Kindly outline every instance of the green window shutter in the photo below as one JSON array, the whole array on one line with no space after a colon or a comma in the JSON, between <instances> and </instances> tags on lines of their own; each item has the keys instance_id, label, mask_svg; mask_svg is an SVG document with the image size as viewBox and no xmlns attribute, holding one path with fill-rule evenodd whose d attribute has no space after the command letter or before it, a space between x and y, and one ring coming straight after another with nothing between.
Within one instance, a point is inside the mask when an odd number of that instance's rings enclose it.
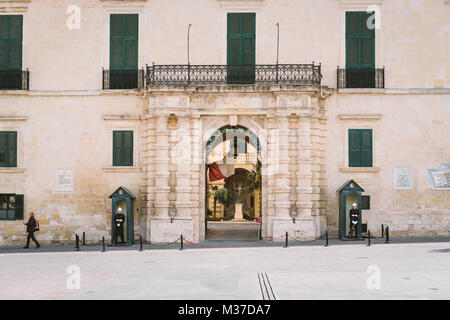
<instances>
[{"instance_id":1,"label":"green window shutter","mask_svg":"<svg viewBox=\"0 0 450 320\"><path fill-rule=\"evenodd\" d=\"M22 15L0 15L0 70L22 70L22 59L23 17Z\"/></svg>"},{"instance_id":2,"label":"green window shutter","mask_svg":"<svg viewBox=\"0 0 450 320\"><path fill-rule=\"evenodd\" d=\"M349 167L373 167L372 158L372 129L349 129L348 138L349 136Z\"/></svg>"},{"instance_id":3,"label":"green window shutter","mask_svg":"<svg viewBox=\"0 0 450 320\"><path fill-rule=\"evenodd\" d=\"M349 138L349 167L360 167L361 165L360 150L361 141L360 134L359 130L356 130L350 129L348 134Z\"/></svg>"},{"instance_id":4,"label":"green window shutter","mask_svg":"<svg viewBox=\"0 0 450 320\"><path fill-rule=\"evenodd\" d=\"M16 194L15 199L15 220L23 220L24 218L24 195L20 194Z\"/></svg>"},{"instance_id":5,"label":"green window shutter","mask_svg":"<svg viewBox=\"0 0 450 320\"><path fill-rule=\"evenodd\" d=\"M228 32L227 37L227 64L230 66L239 66L234 68L229 68L228 73L228 79L229 83L254 83L255 75L255 71L254 67L255 63L255 48L256 26L256 13L228 13L227 20L227 28Z\"/></svg>"},{"instance_id":6,"label":"green window shutter","mask_svg":"<svg viewBox=\"0 0 450 320\"><path fill-rule=\"evenodd\" d=\"M364 167L372 167L372 131L373 130L370 129L366 130L361 130L361 166Z\"/></svg>"},{"instance_id":7,"label":"green window shutter","mask_svg":"<svg viewBox=\"0 0 450 320\"><path fill-rule=\"evenodd\" d=\"M113 166L133 166L133 131L113 131Z\"/></svg>"},{"instance_id":8,"label":"green window shutter","mask_svg":"<svg viewBox=\"0 0 450 320\"><path fill-rule=\"evenodd\" d=\"M346 12L346 68L375 68L375 29L368 29L367 23L374 13L360 12Z\"/></svg>"},{"instance_id":9,"label":"green window shutter","mask_svg":"<svg viewBox=\"0 0 450 320\"><path fill-rule=\"evenodd\" d=\"M138 14L112 14L110 17L110 70L138 70Z\"/></svg>"},{"instance_id":10,"label":"green window shutter","mask_svg":"<svg viewBox=\"0 0 450 320\"><path fill-rule=\"evenodd\" d=\"M6 132L0 132L0 167L17 167L17 132L10 132L4 131Z\"/></svg>"}]
</instances>

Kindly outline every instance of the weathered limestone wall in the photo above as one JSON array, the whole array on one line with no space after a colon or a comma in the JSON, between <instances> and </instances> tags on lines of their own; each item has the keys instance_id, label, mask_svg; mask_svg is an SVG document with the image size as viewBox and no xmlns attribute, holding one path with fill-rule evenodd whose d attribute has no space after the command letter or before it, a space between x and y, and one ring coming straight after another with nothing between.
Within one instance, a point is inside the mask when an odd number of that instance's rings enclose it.
<instances>
[{"instance_id":1,"label":"weathered limestone wall","mask_svg":"<svg viewBox=\"0 0 450 320\"><path fill-rule=\"evenodd\" d=\"M75 234L85 231L89 240L99 240L103 235L109 240L111 225L111 200L107 197L121 185L125 186L138 197L135 203L135 222L139 226L140 216L140 191L143 175L140 154L139 136L140 132L139 116L141 99L135 95L100 94L94 95L59 95L31 93L1 96L0 105L0 115L14 118L10 120L0 119L0 130L12 130L18 132L18 168L0 168L0 193L13 193L24 194L25 219L30 211L34 211L41 226L39 238L44 243L61 241L66 242L74 238ZM135 142L134 166L129 168L112 168L112 130L134 130ZM25 235L25 228L22 221L0 221L0 244L24 243ZM56 192L57 168L72 168L74 176L73 192ZM140 232L138 226L134 232Z\"/></svg>"},{"instance_id":2,"label":"weathered limestone wall","mask_svg":"<svg viewBox=\"0 0 450 320\"><path fill-rule=\"evenodd\" d=\"M314 1L308 0L174 0L130 1L84 0L35 0L28 2L11 2L0 8L0 13L17 11L24 14L24 36L23 67L31 70L31 90L97 90L101 89L102 67L109 69L109 15L113 13L139 13L139 68L149 64L187 64L186 39L188 25L192 24L190 35L190 64L226 64L226 18L227 12L256 12L256 64L274 64L277 59L277 22L280 26L279 63L302 63L321 62L325 85L336 88L336 67L345 67L345 11L370 9L379 11L380 28L376 30L376 67L386 67L386 86L392 88L441 88L450 86L450 62L448 55L450 6L443 0L375 0L371 1L329 0ZM73 16L66 11L70 5L77 5L80 10L80 29L67 27L67 20Z\"/></svg>"},{"instance_id":3,"label":"weathered limestone wall","mask_svg":"<svg viewBox=\"0 0 450 320\"><path fill-rule=\"evenodd\" d=\"M337 232L339 211L337 190L347 179L354 179L366 192L362 194L371 196L371 211L363 211L363 223L368 223L368 228L374 232L381 232L381 224L389 225L392 236L423 236L450 235L450 191L438 191L427 187L427 169L437 168L441 164L450 162L450 137L448 133L449 111L449 94L418 93L418 90L406 90L402 92L394 92L365 94L347 93L341 92L330 97L326 102L329 113L327 127L328 136L327 163L328 198L327 215L330 230ZM373 129L373 168L348 168L348 129ZM412 167L413 190L394 190L394 167Z\"/></svg>"}]
</instances>

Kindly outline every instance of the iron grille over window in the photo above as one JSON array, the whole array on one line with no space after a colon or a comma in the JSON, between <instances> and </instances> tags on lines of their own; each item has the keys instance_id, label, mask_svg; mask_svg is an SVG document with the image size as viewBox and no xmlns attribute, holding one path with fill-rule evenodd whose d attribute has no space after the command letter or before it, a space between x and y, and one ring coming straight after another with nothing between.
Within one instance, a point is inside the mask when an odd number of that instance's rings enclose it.
<instances>
[{"instance_id":1,"label":"iron grille over window","mask_svg":"<svg viewBox=\"0 0 450 320\"><path fill-rule=\"evenodd\" d=\"M337 86L339 89L344 88L385 88L385 78L384 80L385 69L367 68L355 68L339 69L338 67L337 74Z\"/></svg>"},{"instance_id":2,"label":"iron grille over window","mask_svg":"<svg viewBox=\"0 0 450 320\"><path fill-rule=\"evenodd\" d=\"M146 82L147 86L158 85L208 85L215 84L219 85L224 84L266 84L305 85L320 85L322 77L321 70L321 65L309 64L280 64L276 65L251 65L247 66L219 65L157 65L147 66Z\"/></svg>"},{"instance_id":3,"label":"iron grille over window","mask_svg":"<svg viewBox=\"0 0 450 320\"><path fill-rule=\"evenodd\" d=\"M0 89L7 90L29 90L29 70L24 71L18 70L0 70Z\"/></svg>"},{"instance_id":4,"label":"iron grille over window","mask_svg":"<svg viewBox=\"0 0 450 320\"><path fill-rule=\"evenodd\" d=\"M144 69L126 70L107 70L103 69L103 90L112 89L139 89L143 88L144 84Z\"/></svg>"}]
</instances>

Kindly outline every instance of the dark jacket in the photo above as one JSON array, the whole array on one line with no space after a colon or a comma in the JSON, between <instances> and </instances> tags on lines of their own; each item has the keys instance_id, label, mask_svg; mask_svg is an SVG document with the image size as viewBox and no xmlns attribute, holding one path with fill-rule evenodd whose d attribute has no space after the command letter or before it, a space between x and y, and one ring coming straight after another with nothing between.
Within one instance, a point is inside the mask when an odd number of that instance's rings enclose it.
<instances>
[{"instance_id":1,"label":"dark jacket","mask_svg":"<svg viewBox=\"0 0 450 320\"><path fill-rule=\"evenodd\" d=\"M123 214L115 214L114 220L115 224L115 228L123 228L123 227L125 220L125 215Z\"/></svg>"},{"instance_id":2,"label":"dark jacket","mask_svg":"<svg viewBox=\"0 0 450 320\"><path fill-rule=\"evenodd\" d=\"M32 215L32 218L31 216L26 224L27 228L27 232L30 233L30 232L34 232L36 227L36 221L34 217Z\"/></svg>"},{"instance_id":3,"label":"dark jacket","mask_svg":"<svg viewBox=\"0 0 450 320\"><path fill-rule=\"evenodd\" d=\"M350 217L350 225L352 225L352 222L359 222L360 216L360 211L359 209L355 209L351 208L349 213Z\"/></svg>"}]
</instances>

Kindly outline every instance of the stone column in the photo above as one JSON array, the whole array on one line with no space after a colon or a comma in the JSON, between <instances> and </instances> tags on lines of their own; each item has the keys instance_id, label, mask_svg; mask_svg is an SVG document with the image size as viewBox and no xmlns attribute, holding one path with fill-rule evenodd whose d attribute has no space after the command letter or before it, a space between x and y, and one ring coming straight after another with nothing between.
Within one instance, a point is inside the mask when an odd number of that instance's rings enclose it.
<instances>
[{"instance_id":1,"label":"stone column","mask_svg":"<svg viewBox=\"0 0 450 320\"><path fill-rule=\"evenodd\" d=\"M192 219L193 227L193 237L194 241L198 241L201 239L205 239L205 230L204 226L205 214L205 194L204 190L205 186L205 177L203 173L205 169L204 158L204 148L202 140L202 125L200 116L196 115L191 115L190 120L191 146L191 163L189 168L190 176L190 185L191 189L190 198L192 204L191 206L190 215Z\"/></svg>"},{"instance_id":2,"label":"stone column","mask_svg":"<svg viewBox=\"0 0 450 320\"><path fill-rule=\"evenodd\" d=\"M299 217L311 217L312 201L312 153L310 117L302 117L299 119L298 136L298 140L297 147L298 145L297 166L297 206L299 214Z\"/></svg>"}]
</instances>

